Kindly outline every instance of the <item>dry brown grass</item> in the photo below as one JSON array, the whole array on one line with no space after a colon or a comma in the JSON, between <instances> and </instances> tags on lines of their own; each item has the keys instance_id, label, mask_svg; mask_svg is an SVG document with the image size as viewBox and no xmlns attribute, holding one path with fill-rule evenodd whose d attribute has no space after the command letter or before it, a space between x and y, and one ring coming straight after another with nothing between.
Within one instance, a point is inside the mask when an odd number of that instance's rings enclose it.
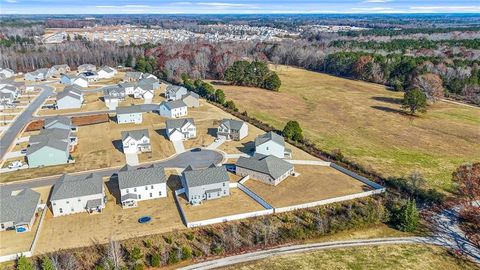
<instances>
[{"instance_id":1,"label":"dry brown grass","mask_svg":"<svg viewBox=\"0 0 480 270\"><path fill-rule=\"evenodd\" d=\"M35 233L38 228L40 217L42 213L41 210L38 214L38 216L34 222L33 228L29 232L21 233L16 233L15 230L9 231L4 231L0 232L0 256L16 253L29 251L35 235Z\"/></svg>"},{"instance_id":2,"label":"dry brown grass","mask_svg":"<svg viewBox=\"0 0 480 270\"><path fill-rule=\"evenodd\" d=\"M176 229L180 229L184 227L182 223L173 198L171 191L169 190L166 198L150 200L140 202L136 208L124 209L116 202L116 199L109 190L110 189L115 191L118 187L114 184L108 184L107 194L108 200L106 207L102 213L98 214L90 215L86 213L76 214L54 218L49 210L45 218L44 225L37 246L36 250L39 254L58 250L86 246L90 246L99 243L107 243L110 239L121 240L136 237L167 232ZM139 224L137 219L144 215L152 216L152 221L146 224Z\"/></svg>"},{"instance_id":3,"label":"dry brown grass","mask_svg":"<svg viewBox=\"0 0 480 270\"><path fill-rule=\"evenodd\" d=\"M477 160L480 149L480 134L478 127L480 123L480 110L463 106L439 102L430 107L428 113L419 117L408 117L399 112L402 93L389 91L381 85L349 80L290 67L281 66L276 69L282 81L280 92L275 92L254 88L216 85L215 87L223 89L228 99L233 99L240 111L246 110L248 114L272 125L278 129L282 129L288 120L298 120L306 136L322 149L329 151L340 149L346 157L388 176L406 176L418 169L426 177L429 186L445 189L452 188L451 174L460 164Z\"/></svg>"},{"instance_id":4,"label":"dry brown grass","mask_svg":"<svg viewBox=\"0 0 480 270\"><path fill-rule=\"evenodd\" d=\"M248 180L245 185L255 193L264 199L268 203L274 207L283 207L318 201L331 198L353 194L362 192L372 189L361 182L350 177L330 167L322 166L295 165L295 170L301 175L297 177L289 177L276 186L269 185L253 179Z\"/></svg>"},{"instance_id":5,"label":"dry brown grass","mask_svg":"<svg viewBox=\"0 0 480 270\"><path fill-rule=\"evenodd\" d=\"M104 94L95 92L90 93L84 94L84 103L81 108L69 109L56 110L50 109L42 109L38 111L38 115L42 116L45 115L57 115L74 113L81 112L100 111L109 109L107 107L101 98ZM51 104L55 102L49 101L45 104Z\"/></svg>"},{"instance_id":6,"label":"dry brown grass","mask_svg":"<svg viewBox=\"0 0 480 270\"><path fill-rule=\"evenodd\" d=\"M205 201L200 205L190 205L183 196L180 196L180 204L183 209L189 223L190 222L197 221L220 217L244 213L263 210L263 207L252 199L242 191L236 188L230 189L230 196L220 198L213 200Z\"/></svg>"}]
</instances>

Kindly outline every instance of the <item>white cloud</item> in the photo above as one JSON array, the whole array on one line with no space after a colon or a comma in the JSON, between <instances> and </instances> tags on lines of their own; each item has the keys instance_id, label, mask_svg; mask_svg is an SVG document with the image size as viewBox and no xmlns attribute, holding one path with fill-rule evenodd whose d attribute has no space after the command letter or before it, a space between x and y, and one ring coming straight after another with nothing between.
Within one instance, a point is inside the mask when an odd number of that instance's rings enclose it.
<instances>
[{"instance_id":1,"label":"white cloud","mask_svg":"<svg viewBox=\"0 0 480 270\"><path fill-rule=\"evenodd\" d=\"M417 11L426 13L431 12L479 12L480 10L480 6L413 6L409 8L411 11L415 12Z\"/></svg>"},{"instance_id":2,"label":"white cloud","mask_svg":"<svg viewBox=\"0 0 480 270\"><path fill-rule=\"evenodd\" d=\"M391 2L391 0L366 0L361 3L384 3Z\"/></svg>"},{"instance_id":3,"label":"white cloud","mask_svg":"<svg viewBox=\"0 0 480 270\"><path fill-rule=\"evenodd\" d=\"M173 2L170 4L179 5L190 5L194 3L190 2Z\"/></svg>"},{"instance_id":4,"label":"white cloud","mask_svg":"<svg viewBox=\"0 0 480 270\"><path fill-rule=\"evenodd\" d=\"M17 1L15 0L5 0L5 2L10 3L17 3Z\"/></svg>"},{"instance_id":5,"label":"white cloud","mask_svg":"<svg viewBox=\"0 0 480 270\"><path fill-rule=\"evenodd\" d=\"M384 7L359 7L357 8L351 8L352 11L359 11L374 12L389 11L393 10L392 8Z\"/></svg>"},{"instance_id":6,"label":"white cloud","mask_svg":"<svg viewBox=\"0 0 480 270\"><path fill-rule=\"evenodd\" d=\"M238 7L249 8L257 8L258 6L250 4L231 3L217 2L199 2L198 5L209 6L215 7L218 8L234 8Z\"/></svg>"}]
</instances>

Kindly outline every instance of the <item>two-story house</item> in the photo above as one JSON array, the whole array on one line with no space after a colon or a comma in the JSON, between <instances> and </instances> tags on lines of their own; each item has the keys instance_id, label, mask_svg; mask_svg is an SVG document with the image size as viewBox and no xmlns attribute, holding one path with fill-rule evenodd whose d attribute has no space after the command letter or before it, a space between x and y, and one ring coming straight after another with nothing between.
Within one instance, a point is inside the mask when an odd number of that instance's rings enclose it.
<instances>
[{"instance_id":1,"label":"two-story house","mask_svg":"<svg viewBox=\"0 0 480 270\"><path fill-rule=\"evenodd\" d=\"M279 135L274 132L269 132L258 136L255 140L255 154L269 155L273 155L280 158L291 158L291 150L285 148L285 141L283 137Z\"/></svg>"},{"instance_id":2,"label":"two-story house","mask_svg":"<svg viewBox=\"0 0 480 270\"><path fill-rule=\"evenodd\" d=\"M137 169L130 169L127 165L126 170L121 170L118 174L118 178L120 193L122 207L127 208L136 207L138 201L162 198L167 196L167 188L166 186L167 178L163 167L155 166L153 165L147 168Z\"/></svg>"},{"instance_id":3,"label":"two-story house","mask_svg":"<svg viewBox=\"0 0 480 270\"><path fill-rule=\"evenodd\" d=\"M160 115L164 117L175 118L177 118L185 116L188 114L188 109L186 104L181 100L176 100L174 101L167 102L163 101L164 102L160 103L159 110Z\"/></svg>"},{"instance_id":4,"label":"two-story house","mask_svg":"<svg viewBox=\"0 0 480 270\"><path fill-rule=\"evenodd\" d=\"M172 141L185 140L196 137L196 127L193 118L184 118L180 119L170 119L166 120L166 134L168 138Z\"/></svg>"},{"instance_id":5,"label":"two-story house","mask_svg":"<svg viewBox=\"0 0 480 270\"><path fill-rule=\"evenodd\" d=\"M140 130L124 131L121 133L122 139L123 153L136 153L151 152L151 144L148 129L142 129Z\"/></svg>"},{"instance_id":6,"label":"two-story house","mask_svg":"<svg viewBox=\"0 0 480 270\"><path fill-rule=\"evenodd\" d=\"M217 129L217 138L228 140L231 140L238 141L244 138L248 135L248 126L244 121L231 119L223 119L219 124L219 125Z\"/></svg>"},{"instance_id":7,"label":"two-story house","mask_svg":"<svg viewBox=\"0 0 480 270\"><path fill-rule=\"evenodd\" d=\"M217 167L212 164L211 166L205 169L194 169L189 165L182 173L181 181L184 189L186 197L189 203L194 204L198 204L205 200L210 200L228 196L230 195L229 184L229 177L226 168L223 166Z\"/></svg>"}]
</instances>

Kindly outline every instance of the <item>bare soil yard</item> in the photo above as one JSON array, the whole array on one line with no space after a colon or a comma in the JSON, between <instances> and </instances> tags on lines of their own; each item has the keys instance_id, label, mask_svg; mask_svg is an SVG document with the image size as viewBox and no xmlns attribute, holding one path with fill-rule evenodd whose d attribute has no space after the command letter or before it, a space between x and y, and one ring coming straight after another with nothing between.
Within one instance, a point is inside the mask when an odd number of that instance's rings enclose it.
<instances>
[{"instance_id":1,"label":"bare soil yard","mask_svg":"<svg viewBox=\"0 0 480 270\"><path fill-rule=\"evenodd\" d=\"M21 233L16 233L15 230L8 231L4 231L0 232L0 256L16 253L22 252L29 251L34 237L39 224L40 217L43 212L38 212L38 216L35 221L33 227L29 232Z\"/></svg>"},{"instance_id":2,"label":"bare soil yard","mask_svg":"<svg viewBox=\"0 0 480 270\"><path fill-rule=\"evenodd\" d=\"M180 196L180 203L189 222L198 221L215 218L232 215L256 211L264 210L263 207L252 199L242 191L236 188L232 188L230 191L230 196L208 201L204 201L201 205L192 205L187 202L184 196Z\"/></svg>"},{"instance_id":3,"label":"bare soil yard","mask_svg":"<svg viewBox=\"0 0 480 270\"><path fill-rule=\"evenodd\" d=\"M428 186L448 190L452 188L451 174L460 164L477 160L480 152L480 109L442 102L438 102L430 107L427 113L418 117L406 117L400 110L400 103L404 93L386 90L384 86L365 82L349 80L323 74L285 66L275 68L282 81L280 93L256 88L214 85L224 90L228 99L234 100L240 111L246 110L248 114L272 125L281 130L289 119L299 121L305 135L322 149L329 151L339 148L346 157L388 176L407 176L417 169L426 177Z\"/></svg>"},{"instance_id":4,"label":"bare soil yard","mask_svg":"<svg viewBox=\"0 0 480 270\"><path fill-rule=\"evenodd\" d=\"M318 201L331 198L348 195L370 190L371 188L361 182L346 175L330 167L322 166L295 165L295 171L301 174L297 177L289 177L276 186L269 185L253 179L248 180L245 184L248 188L261 197L268 203L274 207L283 207Z\"/></svg>"}]
</instances>

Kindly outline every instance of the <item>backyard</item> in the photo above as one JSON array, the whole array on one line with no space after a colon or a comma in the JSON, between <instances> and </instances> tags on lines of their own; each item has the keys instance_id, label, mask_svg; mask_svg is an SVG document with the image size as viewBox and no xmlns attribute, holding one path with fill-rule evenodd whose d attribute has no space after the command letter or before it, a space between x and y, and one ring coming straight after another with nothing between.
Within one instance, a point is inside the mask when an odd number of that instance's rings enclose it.
<instances>
[{"instance_id":1,"label":"backyard","mask_svg":"<svg viewBox=\"0 0 480 270\"><path fill-rule=\"evenodd\" d=\"M281 130L288 120L298 120L306 137L322 149L329 151L340 149L344 156L386 176L405 177L418 170L426 178L428 186L448 191L452 189L451 174L461 163L477 161L480 150L480 134L479 130L480 120L480 109L443 102L438 102L431 106L426 114L416 117L405 116L400 110L400 103L404 93L390 91L381 85L345 79L323 74L285 66L272 67L282 79L280 93L256 88L219 85L214 86L225 91L227 98L234 100L240 111L247 111L249 115L268 123Z\"/></svg>"}]
</instances>

